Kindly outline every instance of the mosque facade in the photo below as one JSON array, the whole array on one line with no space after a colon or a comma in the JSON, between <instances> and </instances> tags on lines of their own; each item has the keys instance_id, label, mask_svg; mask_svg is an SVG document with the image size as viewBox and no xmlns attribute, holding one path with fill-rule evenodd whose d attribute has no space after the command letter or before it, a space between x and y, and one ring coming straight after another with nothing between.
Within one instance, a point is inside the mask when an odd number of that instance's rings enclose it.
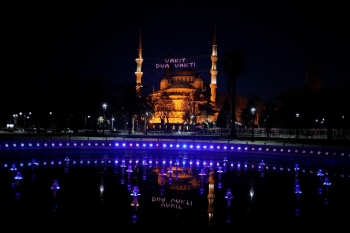
<instances>
[{"instance_id":1,"label":"mosque facade","mask_svg":"<svg viewBox=\"0 0 350 233\"><path fill-rule=\"evenodd\" d=\"M194 64L183 59L168 59L165 64L160 64L164 70L164 76L160 81L159 90L152 92L151 96L155 106L155 112L152 116L148 116L147 122L158 125L158 126L171 124L172 126L181 125L184 127L192 126L199 123L215 123L218 115L217 102L217 63L218 57L217 50L216 29L214 33L211 56L211 66L210 70L211 80L210 84L204 82L199 73L195 71ZM138 56L136 59L136 83L142 86L142 64L143 60L142 53L141 32L140 34L138 48ZM177 72L172 72L174 67Z\"/></svg>"}]
</instances>

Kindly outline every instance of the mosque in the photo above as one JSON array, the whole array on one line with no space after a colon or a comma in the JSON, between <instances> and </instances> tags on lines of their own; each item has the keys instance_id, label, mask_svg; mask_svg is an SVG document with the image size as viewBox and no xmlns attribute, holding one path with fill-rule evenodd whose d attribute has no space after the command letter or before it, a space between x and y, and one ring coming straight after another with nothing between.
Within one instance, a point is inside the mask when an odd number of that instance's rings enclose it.
<instances>
[{"instance_id":1,"label":"mosque","mask_svg":"<svg viewBox=\"0 0 350 233\"><path fill-rule=\"evenodd\" d=\"M211 68L210 70L211 80L210 84L205 83L197 71L196 72L191 62L186 61L186 58L178 59L167 59L165 64L160 68L164 68L164 76L160 83L159 90L153 92L151 96L155 106L155 112L152 116L148 116L147 124L151 123L153 128L156 127L162 128L163 125L167 126L171 125L172 129L181 129L181 127L193 127L193 125L200 123L215 123L218 115L217 98L217 62L218 58L217 49L216 30L214 30L214 36L212 45L211 60ZM137 68L135 73L136 77L136 83L142 86L142 61L143 63L142 50L141 34L140 32L138 47L138 55L136 59ZM178 68L173 73L173 68Z\"/></svg>"}]
</instances>

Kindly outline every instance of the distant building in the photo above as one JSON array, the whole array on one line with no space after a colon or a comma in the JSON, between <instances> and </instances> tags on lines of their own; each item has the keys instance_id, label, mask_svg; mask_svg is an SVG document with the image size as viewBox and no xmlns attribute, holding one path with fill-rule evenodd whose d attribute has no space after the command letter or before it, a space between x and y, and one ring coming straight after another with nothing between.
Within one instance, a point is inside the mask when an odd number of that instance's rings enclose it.
<instances>
[{"instance_id":1,"label":"distant building","mask_svg":"<svg viewBox=\"0 0 350 233\"><path fill-rule=\"evenodd\" d=\"M216 29L214 35L211 58L212 64L210 71L211 77L211 83L207 85L193 68L184 67L173 72L173 64L170 63L164 67L165 73L164 78L160 82L160 87L158 91L154 91L151 95L156 107L156 111L151 120L154 124L164 123L177 124L191 124L209 122L215 122L217 118L218 112L216 112L217 84L217 61L218 59L217 52ZM141 33L140 35L138 49L138 56L136 59L137 68L135 74L137 83L142 85L142 69L141 69L143 60L142 55Z\"/></svg>"}]
</instances>

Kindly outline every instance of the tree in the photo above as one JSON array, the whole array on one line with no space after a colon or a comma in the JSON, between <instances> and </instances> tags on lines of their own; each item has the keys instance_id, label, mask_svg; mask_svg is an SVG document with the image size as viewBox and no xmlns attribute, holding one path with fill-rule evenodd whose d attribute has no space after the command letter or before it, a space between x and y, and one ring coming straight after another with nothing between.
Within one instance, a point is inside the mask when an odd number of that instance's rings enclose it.
<instances>
[{"instance_id":1,"label":"tree","mask_svg":"<svg viewBox=\"0 0 350 233\"><path fill-rule=\"evenodd\" d=\"M243 55L243 53L239 50L234 48L230 48L227 52L226 50L224 57L221 61L222 66L224 71L228 78L227 85L228 90L231 94L231 100L232 104L231 111L231 119L232 123L231 128L231 135L232 137L236 137L235 126L236 118L235 114L236 104L236 79L243 73L244 73L246 62L247 62Z\"/></svg>"},{"instance_id":2,"label":"tree","mask_svg":"<svg viewBox=\"0 0 350 233\"><path fill-rule=\"evenodd\" d=\"M154 105L150 95L144 90L148 87L135 83L137 82L130 82L126 81L116 86L116 99L115 103L116 107L122 110L124 114L127 118L129 134L132 134L133 122L135 115L139 120L147 112L154 113Z\"/></svg>"},{"instance_id":3,"label":"tree","mask_svg":"<svg viewBox=\"0 0 350 233\"><path fill-rule=\"evenodd\" d=\"M209 116L214 116L217 111L214 107L214 103L210 100L211 95L210 88L205 88L201 94L202 98L203 96L204 101L200 101L202 102L198 104L198 108L199 112L197 115L199 115L203 122L207 124L208 125L209 121L208 123Z\"/></svg>"},{"instance_id":4,"label":"tree","mask_svg":"<svg viewBox=\"0 0 350 233\"><path fill-rule=\"evenodd\" d=\"M166 123L169 123L169 118L171 115L175 110L175 105L173 101L169 97L165 92L155 103L154 105L156 114L159 115L159 119L160 118L162 123L164 123L166 120Z\"/></svg>"},{"instance_id":5,"label":"tree","mask_svg":"<svg viewBox=\"0 0 350 233\"><path fill-rule=\"evenodd\" d=\"M195 110L196 109L194 100L190 96L186 96L183 100L182 103L182 107L181 105L183 112L184 112L183 117L184 122L195 124L196 123Z\"/></svg>"}]
</instances>

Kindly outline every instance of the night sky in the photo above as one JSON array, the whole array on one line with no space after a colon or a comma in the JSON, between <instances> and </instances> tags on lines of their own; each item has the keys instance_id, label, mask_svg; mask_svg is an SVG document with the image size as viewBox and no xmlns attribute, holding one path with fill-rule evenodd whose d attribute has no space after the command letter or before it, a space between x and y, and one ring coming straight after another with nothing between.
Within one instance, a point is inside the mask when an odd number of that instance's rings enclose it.
<instances>
[{"instance_id":1,"label":"night sky","mask_svg":"<svg viewBox=\"0 0 350 233\"><path fill-rule=\"evenodd\" d=\"M350 75L349 17L345 3L328 2L300 3L293 1L169 1L129 1L90 2L86 1L81 4L62 1L50 1L43 3L28 2L24 3L8 3L2 8L6 16L3 22L2 37L6 39L2 44L5 60L3 72L1 96L2 106L20 111L21 105L48 104L46 96L49 91L48 84L69 74L77 77L90 76L100 76L118 83L127 80L135 81L136 61L139 33L142 33L143 62L142 69L143 73L142 82L157 91L164 71L155 68L155 64L166 58L189 57L197 63L196 67L204 81L210 82L211 53L214 29L216 25L219 63L225 52L231 47L241 50L247 60L245 73L237 80L237 93L246 97L257 95L265 102L290 89L304 87L306 67L309 59L320 59L322 63L322 72L324 87L350 87ZM218 93L226 92L227 78L219 64L218 69Z\"/></svg>"}]
</instances>

